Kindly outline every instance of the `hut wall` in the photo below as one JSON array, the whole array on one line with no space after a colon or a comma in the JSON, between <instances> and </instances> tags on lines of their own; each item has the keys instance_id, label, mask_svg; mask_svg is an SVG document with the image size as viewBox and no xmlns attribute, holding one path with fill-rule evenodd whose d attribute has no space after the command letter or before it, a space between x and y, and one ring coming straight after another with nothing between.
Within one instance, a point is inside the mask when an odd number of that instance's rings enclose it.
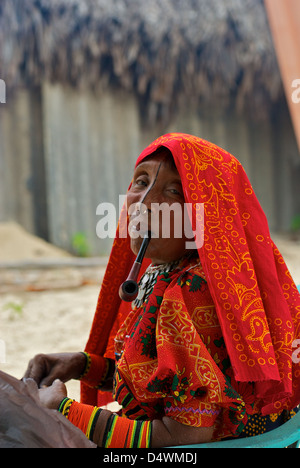
<instances>
[{"instance_id":1,"label":"hut wall","mask_svg":"<svg viewBox=\"0 0 300 468\"><path fill-rule=\"evenodd\" d=\"M126 193L136 158L142 149L162 133L179 131L197 135L214 142L234 154L243 164L267 216L272 231L289 229L293 215L300 213L299 179L300 175L299 158L296 143L287 109L279 109L273 118L263 123L250 123L246 116L238 116L234 113L225 115L215 109L187 109L174 117L173 123L166 127L159 126L149 129L141 127L138 102L132 96L119 91L100 94L85 90L80 91L61 85L47 84L40 89L19 92L14 100L0 109L0 221L14 219L30 231L68 250L72 250L72 239L82 232L92 255L108 254L113 239L98 239L95 229L100 218L96 212L98 205L104 202L113 204L116 208L115 223L119 208L119 195Z\"/></svg>"},{"instance_id":2,"label":"hut wall","mask_svg":"<svg viewBox=\"0 0 300 468\"><path fill-rule=\"evenodd\" d=\"M48 230L47 223L46 191L44 175L43 135L42 130L41 105L41 97L39 88L28 90L21 90L13 97L7 95L7 103L0 106L0 221L14 220L22 225L30 232L46 238Z\"/></svg>"},{"instance_id":3,"label":"hut wall","mask_svg":"<svg viewBox=\"0 0 300 468\"><path fill-rule=\"evenodd\" d=\"M138 111L135 100L119 92L96 96L90 91L78 92L64 86L47 84L43 87L45 150L46 172L47 177L49 221L49 237L53 243L67 249L72 245L72 241L80 232L86 240L90 251L94 255L108 254L113 239L99 239L96 234L96 227L100 217L96 215L97 206L101 203L113 203L118 213L113 221L117 222L119 210L119 194L125 194L132 176L132 168L137 155L142 148Z\"/></svg>"},{"instance_id":4,"label":"hut wall","mask_svg":"<svg viewBox=\"0 0 300 468\"><path fill-rule=\"evenodd\" d=\"M272 121L266 120L253 123L244 116L238 116L234 113L225 116L214 109L205 109L200 113L195 109L188 109L175 117L172 124L163 128L159 125L149 130L141 128L137 103L131 95L111 92L98 96L89 91L79 92L58 85L54 86L48 84L44 86L44 123L48 194L50 238L54 243L68 249L72 238L78 231L84 233L94 254L107 253L111 244L111 240L99 240L95 233L97 221L96 208L100 202L111 202L118 208L118 194L125 194L136 157L145 146L162 133L177 131L194 134L214 142L234 154L244 166L268 218L271 230L288 229L294 212L294 192L291 182L292 173L291 158L285 157L274 143L274 132L279 131ZM291 126L287 125L280 130L290 142L290 150L292 154L297 154ZM281 193L281 199L279 204L277 189L279 184L285 188ZM284 121L288 118L288 112L285 108L282 113Z\"/></svg>"}]
</instances>

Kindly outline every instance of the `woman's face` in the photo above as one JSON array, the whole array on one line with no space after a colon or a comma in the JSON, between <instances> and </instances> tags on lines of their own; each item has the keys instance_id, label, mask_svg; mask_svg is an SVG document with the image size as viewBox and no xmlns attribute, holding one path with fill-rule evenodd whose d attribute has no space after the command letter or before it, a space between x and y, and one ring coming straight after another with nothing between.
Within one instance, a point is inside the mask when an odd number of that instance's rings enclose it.
<instances>
[{"instance_id":1,"label":"woman's face","mask_svg":"<svg viewBox=\"0 0 300 468\"><path fill-rule=\"evenodd\" d=\"M184 235L184 197L180 177L168 150L162 150L159 154L151 158L151 156L138 165L134 172L132 185L127 194L127 207L129 215L129 234L131 238L131 248L134 253L138 253L143 237L151 230L151 240L146 252L145 258L150 258L153 264L167 263L181 258L186 251L186 239Z\"/></svg>"}]
</instances>

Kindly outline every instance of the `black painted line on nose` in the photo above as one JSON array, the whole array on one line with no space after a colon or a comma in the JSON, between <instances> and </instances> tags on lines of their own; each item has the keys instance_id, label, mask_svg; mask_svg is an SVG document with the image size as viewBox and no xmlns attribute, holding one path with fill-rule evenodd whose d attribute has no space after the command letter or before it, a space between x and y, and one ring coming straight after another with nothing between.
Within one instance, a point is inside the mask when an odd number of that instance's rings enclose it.
<instances>
[{"instance_id":1,"label":"black painted line on nose","mask_svg":"<svg viewBox=\"0 0 300 468\"><path fill-rule=\"evenodd\" d=\"M152 184L146 193L142 201L141 200L141 204L143 204L146 198L150 192L153 188L157 180L161 166L162 166L162 164L161 162L159 166L154 180Z\"/></svg>"}]
</instances>

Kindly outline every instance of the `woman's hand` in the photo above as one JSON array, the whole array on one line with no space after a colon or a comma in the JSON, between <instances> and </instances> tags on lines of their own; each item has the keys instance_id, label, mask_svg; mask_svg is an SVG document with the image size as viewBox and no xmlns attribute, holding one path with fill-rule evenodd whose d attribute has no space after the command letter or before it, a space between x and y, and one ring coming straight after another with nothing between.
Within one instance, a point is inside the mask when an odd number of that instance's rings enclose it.
<instances>
[{"instance_id":1,"label":"woman's hand","mask_svg":"<svg viewBox=\"0 0 300 468\"><path fill-rule=\"evenodd\" d=\"M44 354L38 354L29 362L28 367L23 378L30 378L34 380L39 387L46 386L50 386L57 378L63 382L66 382L72 379L77 379L82 373L84 369L86 361L84 354L79 352L80 353L59 353L46 355Z\"/></svg>"},{"instance_id":2,"label":"woman's hand","mask_svg":"<svg viewBox=\"0 0 300 468\"><path fill-rule=\"evenodd\" d=\"M49 388L45 386L39 390L39 396L41 404L45 407L51 409L58 409L60 403L67 395L67 391L66 387L64 383L57 379L53 383Z\"/></svg>"}]
</instances>

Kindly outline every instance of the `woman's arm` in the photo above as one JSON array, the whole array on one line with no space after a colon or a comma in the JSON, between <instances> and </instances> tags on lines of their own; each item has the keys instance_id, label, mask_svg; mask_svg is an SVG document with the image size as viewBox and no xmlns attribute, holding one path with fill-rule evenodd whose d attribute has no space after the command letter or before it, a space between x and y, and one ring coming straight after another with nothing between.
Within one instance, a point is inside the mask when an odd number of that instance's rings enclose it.
<instances>
[{"instance_id":1,"label":"woman's arm","mask_svg":"<svg viewBox=\"0 0 300 468\"><path fill-rule=\"evenodd\" d=\"M150 447L154 448L180 445L206 443L212 440L214 427L204 428L198 428L185 425L177 422L166 416L161 420L155 420L151 423L141 423L137 428L137 422L126 418L120 417L108 410L100 409L74 402L73 413L68 406L68 414L72 423L76 422L71 418L76 418L81 424L80 428L85 433L89 432L92 435L91 440L100 447L104 447L107 442L108 433L110 434L113 445L117 439L121 447L126 446L130 443L129 436L135 433L139 430L144 432L145 428L141 424L148 424L148 433L151 433ZM60 381L56 380L51 387L44 388L40 390L40 399L43 405L51 409L58 409L62 400L67 397L67 391L65 385ZM87 417L82 416L87 409ZM92 425L94 417L96 422ZM114 448L112 444L107 447ZM93 425L93 431L89 430ZM73 400L69 400L70 405Z\"/></svg>"},{"instance_id":2,"label":"woman's arm","mask_svg":"<svg viewBox=\"0 0 300 468\"><path fill-rule=\"evenodd\" d=\"M200 428L184 425L168 417L165 417L161 420L154 420L151 424L151 438L150 447L153 448L168 447L180 445L185 445L206 443L211 441L213 436L214 427L206 428ZM106 410L103 410L100 415L97 423L93 438L93 442L100 447L104 447L105 445L104 434L107 423L112 413ZM134 421L130 421L132 424Z\"/></svg>"},{"instance_id":3,"label":"woman's arm","mask_svg":"<svg viewBox=\"0 0 300 468\"><path fill-rule=\"evenodd\" d=\"M151 446L154 448L180 445L195 444L206 443L211 441L213 436L214 427L194 427L182 424L168 417L165 417L161 420L154 420L152 424L152 442Z\"/></svg>"}]
</instances>

